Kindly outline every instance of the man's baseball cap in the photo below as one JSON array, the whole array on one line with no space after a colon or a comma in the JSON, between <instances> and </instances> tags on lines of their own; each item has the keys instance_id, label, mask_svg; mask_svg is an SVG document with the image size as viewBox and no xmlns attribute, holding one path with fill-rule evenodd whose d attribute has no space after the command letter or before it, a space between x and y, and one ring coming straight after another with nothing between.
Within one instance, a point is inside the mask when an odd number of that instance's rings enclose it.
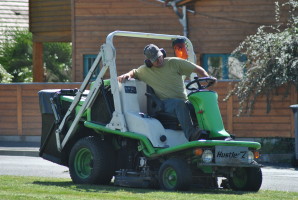
<instances>
[{"instance_id":1,"label":"man's baseball cap","mask_svg":"<svg viewBox=\"0 0 298 200\"><path fill-rule=\"evenodd\" d=\"M155 62L156 61L158 57L162 56L163 54L159 48L155 45L154 44L151 44L147 45L144 49L144 54L148 60L149 59L151 62Z\"/></svg>"}]
</instances>

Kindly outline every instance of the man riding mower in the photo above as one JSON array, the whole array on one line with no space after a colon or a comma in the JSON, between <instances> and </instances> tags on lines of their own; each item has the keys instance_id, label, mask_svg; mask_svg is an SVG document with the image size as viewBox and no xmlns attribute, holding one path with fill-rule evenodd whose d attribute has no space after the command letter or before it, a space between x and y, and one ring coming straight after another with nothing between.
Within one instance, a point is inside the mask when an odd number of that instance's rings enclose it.
<instances>
[{"instance_id":1,"label":"man riding mower","mask_svg":"<svg viewBox=\"0 0 298 200\"><path fill-rule=\"evenodd\" d=\"M190 105L190 111L194 125L205 131L198 138L189 140L186 136L179 119L159 108L160 96L155 88L151 88L141 79L132 79L121 82L117 76L116 63L116 52L113 42L114 36L136 38L167 40L171 42L177 39L184 39L189 61L195 63L195 56L190 40L184 36L121 31L116 31L109 34L91 68L79 89L60 90L43 90L39 92L42 121L42 132L40 152L40 156L55 163L69 167L70 176L75 184L110 184L113 178L113 185L132 187L157 187L167 190L185 190L193 186L208 188L228 187L234 190L258 191L262 183L262 174L260 166L255 160L261 146L258 142L235 141L224 128L217 100L217 93L207 89L217 80L211 77L196 78L187 83L186 88L189 92L187 96ZM102 67L95 81L91 82L91 77L101 62ZM110 79L102 80L108 68L110 73ZM219 184L220 180L223 184Z\"/></svg>"}]
</instances>

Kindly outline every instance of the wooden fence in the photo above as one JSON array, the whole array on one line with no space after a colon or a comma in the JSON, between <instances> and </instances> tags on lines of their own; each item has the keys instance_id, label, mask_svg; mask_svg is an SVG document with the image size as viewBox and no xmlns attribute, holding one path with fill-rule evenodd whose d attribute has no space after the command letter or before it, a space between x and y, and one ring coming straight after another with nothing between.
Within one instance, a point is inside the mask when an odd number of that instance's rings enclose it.
<instances>
[{"instance_id":1,"label":"wooden fence","mask_svg":"<svg viewBox=\"0 0 298 200\"><path fill-rule=\"evenodd\" d=\"M289 106L293 104L297 104L297 93L294 87L291 88L290 94L286 98L282 94L283 87L279 90L281 94L272 98L272 108L270 113L266 114L266 97L259 97L255 105L255 110L249 115L244 115L237 118L238 108L239 107L237 97L233 97L226 101L222 101L234 83L235 82L223 82L219 81L212 89L218 93L219 97L219 105L225 126L226 130L238 137L294 137L294 119L293 114ZM39 109L38 91L44 89L77 88L81 85L77 83L62 84L44 83L33 83L31 84L0 84L0 136L39 136L41 133L41 115Z\"/></svg>"}]
</instances>

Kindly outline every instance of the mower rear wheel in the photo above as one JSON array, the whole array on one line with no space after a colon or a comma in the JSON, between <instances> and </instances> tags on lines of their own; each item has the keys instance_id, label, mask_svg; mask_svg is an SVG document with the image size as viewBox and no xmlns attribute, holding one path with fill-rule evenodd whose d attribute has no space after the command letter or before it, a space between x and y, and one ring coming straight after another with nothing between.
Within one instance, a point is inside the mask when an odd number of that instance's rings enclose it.
<instances>
[{"instance_id":1,"label":"mower rear wheel","mask_svg":"<svg viewBox=\"0 0 298 200\"><path fill-rule=\"evenodd\" d=\"M70 153L69 160L69 170L71 178L75 184L109 184L114 173L115 163L115 157L114 152L110 145L105 141L101 140L100 138L94 137L87 137L79 140L73 147Z\"/></svg>"},{"instance_id":2,"label":"mower rear wheel","mask_svg":"<svg viewBox=\"0 0 298 200\"><path fill-rule=\"evenodd\" d=\"M161 189L167 190L170 191L183 190L187 190L189 187L191 183L192 178L192 174L190 169L186 162L180 159L175 158L165 161L161 166L159 172L159 182Z\"/></svg>"},{"instance_id":3,"label":"mower rear wheel","mask_svg":"<svg viewBox=\"0 0 298 200\"><path fill-rule=\"evenodd\" d=\"M256 167L244 168L245 167L241 168L236 168L236 169L233 174L233 177L230 177L229 180L229 184L231 188L231 189L235 190L248 191L257 191L260 189L262 182L262 172L260 168Z\"/></svg>"}]
</instances>

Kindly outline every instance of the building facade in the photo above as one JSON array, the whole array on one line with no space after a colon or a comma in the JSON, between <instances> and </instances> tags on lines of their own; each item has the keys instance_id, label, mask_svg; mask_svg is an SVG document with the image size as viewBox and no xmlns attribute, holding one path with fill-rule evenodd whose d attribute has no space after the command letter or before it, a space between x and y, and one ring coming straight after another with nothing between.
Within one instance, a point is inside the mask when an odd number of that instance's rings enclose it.
<instances>
[{"instance_id":1,"label":"building facade","mask_svg":"<svg viewBox=\"0 0 298 200\"><path fill-rule=\"evenodd\" d=\"M197 63L204 67L220 79L233 79L241 77L241 73L232 71L238 66L229 67L229 63L235 59L229 55L248 35L256 33L258 26L275 24L275 0L253 0L249 1L237 0L183 0L179 1L135 0L41 0L30 0L30 30L33 34L33 39L36 44L35 52L43 51L39 43L46 42L72 42L73 48L73 81L82 81L95 57L108 34L116 30L158 33L178 35L187 35L192 42L197 56ZM144 64L143 48L149 41L138 39L116 38L115 42L117 50L117 65L119 74ZM173 54L171 44L158 41L150 41L167 50L169 56ZM37 58L36 63L42 63ZM243 62L245 58L236 61Z\"/></svg>"},{"instance_id":2,"label":"building facade","mask_svg":"<svg viewBox=\"0 0 298 200\"><path fill-rule=\"evenodd\" d=\"M29 25L29 8L28 4L29 0L1 0L0 3L0 41L4 39L5 39L5 34L4 32L8 30L23 29L28 29Z\"/></svg>"}]
</instances>

